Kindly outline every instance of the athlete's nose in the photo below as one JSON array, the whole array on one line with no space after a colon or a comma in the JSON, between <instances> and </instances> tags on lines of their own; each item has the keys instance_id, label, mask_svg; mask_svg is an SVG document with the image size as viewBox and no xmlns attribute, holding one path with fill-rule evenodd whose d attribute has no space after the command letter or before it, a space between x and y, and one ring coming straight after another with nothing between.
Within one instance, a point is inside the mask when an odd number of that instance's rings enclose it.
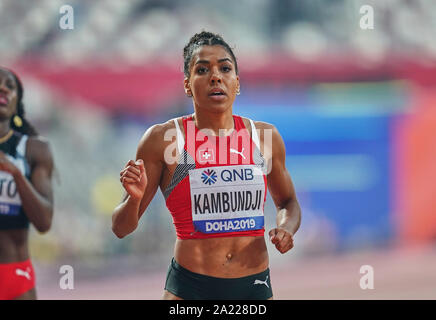
<instances>
[{"instance_id":1,"label":"athlete's nose","mask_svg":"<svg viewBox=\"0 0 436 320\"><path fill-rule=\"evenodd\" d=\"M218 70L216 69L218 68L213 68L212 71L210 79L211 84L213 85L217 83L221 83L221 76Z\"/></svg>"},{"instance_id":2,"label":"athlete's nose","mask_svg":"<svg viewBox=\"0 0 436 320\"><path fill-rule=\"evenodd\" d=\"M0 92L4 93L8 93L9 91L9 89L6 84L6 80L4 79L0 79Z\"/></svg>"}]
</instances>

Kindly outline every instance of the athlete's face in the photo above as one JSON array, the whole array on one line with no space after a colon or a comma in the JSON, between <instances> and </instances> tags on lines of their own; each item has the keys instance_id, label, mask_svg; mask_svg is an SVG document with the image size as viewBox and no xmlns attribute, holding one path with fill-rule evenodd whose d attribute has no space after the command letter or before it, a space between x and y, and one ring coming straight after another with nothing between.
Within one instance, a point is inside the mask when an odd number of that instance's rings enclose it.
<instances>
[{"instance_id":1,"label":"athlete's face","mask_svg":"<svg viewBox=\"0 0 436 320\"><path fill-rule=\"evenodd\" d=\"M200 47L195 51L191 60L190 69L190 77L184 80L185 91L188 95L192 95L196 108L204 108L214 112L222 112L228 110L232 105L239 87L239 78L236 73L234 61L231 56L224 47L217 45L210 46L205 45Z\"/></svg>"},{"instance_id":2,"label":"athlete's face","mask_svg":"<svg viewBox=\"0 0 436 320\"><path fill-rule=\"evenodd\" d=\"M17 84L13 76L10 72L6 70L0 69L0 119L4 119L11 118L16 112L16 108L18 96L17 91L18 89Z\"/></svg>"}]
</instances>

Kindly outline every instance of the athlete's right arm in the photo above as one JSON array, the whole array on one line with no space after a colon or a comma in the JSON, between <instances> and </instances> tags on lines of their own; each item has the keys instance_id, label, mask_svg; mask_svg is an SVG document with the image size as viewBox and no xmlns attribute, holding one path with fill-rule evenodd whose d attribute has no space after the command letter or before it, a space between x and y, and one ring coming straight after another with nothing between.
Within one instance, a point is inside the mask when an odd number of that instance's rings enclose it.
<instances>
[{"instance_id":1,"label":"athlete's right arm","mask_svg":"<svg viewBox=\"0 0 436 320\"><path fill-rule=\"evenodd\" d=\"M162 158L163 151L162 150L162 125L155 125L148 129L142 138L137 149L136 161L130 160L120 173L120 180L126 192L123 202L115 208L112 218L112 229L117 237L122 238L131 233L136 229L140 218L144 212L154 196L160 183L162 172L164 165Z\"/></svg>"}]
</instances>

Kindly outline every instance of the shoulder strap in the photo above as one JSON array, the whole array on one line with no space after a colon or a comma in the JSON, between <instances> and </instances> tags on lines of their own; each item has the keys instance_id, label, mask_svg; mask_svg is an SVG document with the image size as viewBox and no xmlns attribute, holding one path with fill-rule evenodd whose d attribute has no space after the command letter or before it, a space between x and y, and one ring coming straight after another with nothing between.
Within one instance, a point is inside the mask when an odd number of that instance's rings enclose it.
<instances>
[{"instance_id":1,"label":"shoulder strap","mask_svg":"<svg viewBox=\"0 0 436 320\"><path fill-rule=\"evenodd\" d=\"M252 139L255 144L260 151L260 144L259 139L256 128L253 121L250 119L249 119L251 127L252 133Z\"/></svg>"},{"instance_id":2,"label":"shoulder strap","mask_svg":"<svg viewBox=\"0 0 436 320\"><path fill-rule=\"evenodd\" d=\"M182 133L178 123L177 118L173 120L174 121L176 129L177 135L177 141L178 151L180 155L183 154L184 146L185 143L183 134Z\"/></svg>"},{"instance_id":3,"label":"shoulder strap","mask_svg":"<svg viewBox=\"0 0 436 320\"><path fill-rule=\"evenodd\" d=\"M16 150L18 154L24 157L25 157L26 153L26 143L28 139L28 136L23 134L17 146Z\"/></svg>"}]
</instances>

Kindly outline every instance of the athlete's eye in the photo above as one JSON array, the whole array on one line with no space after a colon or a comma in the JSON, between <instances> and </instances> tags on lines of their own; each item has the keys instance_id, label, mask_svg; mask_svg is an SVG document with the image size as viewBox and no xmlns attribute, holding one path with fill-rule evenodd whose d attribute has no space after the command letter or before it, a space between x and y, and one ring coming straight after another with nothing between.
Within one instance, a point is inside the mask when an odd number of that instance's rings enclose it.
<instances>
[{"instance_id":1,"label":"athlete's eye","mask_svg":"<svg viewBox=\"0 0 436 320\"><path fill-rule=\"evenodd\" d=\"M223 72L229 72L233 69L229 66L223 66L222 69Z\"/></svg>"},{"instance_id":2,"label":"athlete's eye","mask_svg":"<svg viewBox=\"0 0 436 320\"><path fill-rule=\"evenodd\" d=\"M12 90L16 88L16 87L13 81L7 81L6 84L7 87Z\"/></svg>"},{"instance_id":3,"label":"athlete's eye","mask_svg":"<svg viewBox=\"0 0 436 320\"><path fill-rule=\"evenodd\" d=\"M205 67L198 67L197 69L197 73L200 74L205 74L203 73L207 72L207 68Z\"/></svg>"}]
</instances>

